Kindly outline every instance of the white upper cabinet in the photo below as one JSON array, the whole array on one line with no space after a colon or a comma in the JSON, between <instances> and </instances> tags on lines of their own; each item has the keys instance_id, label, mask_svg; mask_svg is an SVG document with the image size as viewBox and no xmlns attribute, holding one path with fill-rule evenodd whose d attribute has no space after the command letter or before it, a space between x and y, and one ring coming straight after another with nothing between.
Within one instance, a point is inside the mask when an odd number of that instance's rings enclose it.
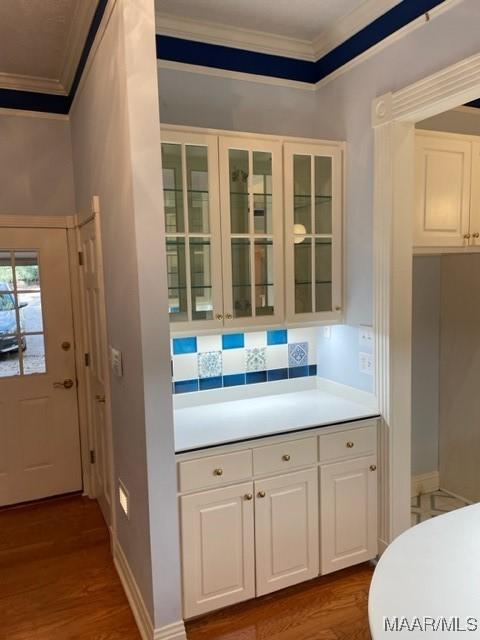
<instances>
[{"instance_id":1,"label":"white upper cabinet","mask_svg":"<svg viewBox=\"0 0 480 640\"><path fill-rule=\"evenodd\" d=\"M162 157L168 287L169 316L173 331L189 330L193 327L200 329L219 329L222 325L223 309L221 267L221 240L218 230L220 225L218 171L218 152L216 136L172 131L162 131Z\"/></svg>"},{"instance_id":2,"label":"white upper cabinet","mask_svg":"<svg viewBox=\"0 0 480 640\"><path fill-rule=\"evenodd\" d=\"M468 245L473 233L480 229L471 229L470 211L471 201L472 142L466 137L456 137L449 135L428 134L417 132L416 137L416 212L414 228L414 246L427 246L459 247Z\"/></svg>"},{"instance_id":3,"label":"white upper cabinet","mask_svg":"<svg viewBox=\"0 0 480 640\"><path fill-rule=\"evenodd\" d=\"M283 256L282 148L279 142L259 139L220 137L219 144L221 211L223 267L224 323L226 327L274 324L283 322L284 314L283 291Z\"/></svg>"},{"instance_id":4,"label":"white upper cabinet","mask_svg":"<svg viewBox=\"0 0 480 640\"><path fill-rule=\"evenodd\" d=\"M338 319L341 313L342 283L342 147L319 144L286 143L284 147L284 164L286 272L286 319L291 323Z\"/></svg>"}]
</instances>

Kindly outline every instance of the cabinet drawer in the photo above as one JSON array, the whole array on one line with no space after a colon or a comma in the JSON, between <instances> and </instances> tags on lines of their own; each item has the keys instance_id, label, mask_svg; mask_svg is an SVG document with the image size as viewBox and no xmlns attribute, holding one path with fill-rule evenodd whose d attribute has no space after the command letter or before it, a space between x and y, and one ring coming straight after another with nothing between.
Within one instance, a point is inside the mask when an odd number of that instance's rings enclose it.
<instances>
[{"instance_id":1,"label":"cabinet drawer","mask_svg":"<svg viewBox=\"0 0 480 640\"><path fill-rule=\"evenodd\" d=\"M315 464L317 461L316 438L312 437L258 448L253 450L253 465L255 475L266 474L279 471L282 472L291 469Z\"/></svg>"},{"instance_id":2,"label":"cabinet drawer","mask_svg":"<svg viewBox=\"0 0 480 640\"><path fill-rule=\"evenodd\" d=\"M340 459L353 458L376 452L376 428L373 424L372 426L354 429L337 433L322 435L319 438L319 452L320 462L325 462Z\"/></svg>"},{"instance_id":3,"label":"cabinet drawer","mask_svg":"<svg viewBox=\"0 0 480 640\"><path fill-rule=\"evenodd\" d=\"M179 463L179 484L180 492L184 492L193 490L218 486L229 483L251 478L252 474L252 460L251 451L240 451L233 453L206 457Z\"/></svg>"}]
</instances>

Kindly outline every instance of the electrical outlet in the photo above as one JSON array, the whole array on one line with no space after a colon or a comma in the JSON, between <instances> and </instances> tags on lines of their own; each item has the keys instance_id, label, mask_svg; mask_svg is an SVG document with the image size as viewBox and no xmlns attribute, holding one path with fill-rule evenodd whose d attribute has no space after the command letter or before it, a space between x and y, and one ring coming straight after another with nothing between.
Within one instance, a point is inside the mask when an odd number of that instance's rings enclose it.
<instances>
[{"instance_id":1,"label":"electrical outlet","mask_svg":"<svg viewBox=\"0 0 480 640\"><path fill-rule=\"evenodd\" d=\"M365 347L365 346L369 347L373 347L374 339L372 327L362 326L359 329L359 345Z\"/></svg>"},{"instance_id":2,"label":"electrical outlet","mask_svg":"<svg viewBox=\"0 0 480 640\"><path fill-rule=\"evenodd\" d=\"M323 326L321 329L321 334L324 339L326 339L330 340L331 338L331 326Z\"/></svg>"},{"instance_id":3,"label":"electrical outlet","mask_svg":"<svg viewBox=\"0 0 480 640\"><path fill-rule=\"evenodd\" d=\"M359 354L359 368L360 372L369 375L373 375L374 369L374 358L373 354L361 352Z\"/></svg>"},{"instance_id":4,"label":"electrical outlet","mask_svg":"<svg viewBox=\"0 0 480 640\"><path fill-rule=\"evenodd\" d=\"M122 353L118 350L110 346L110 355L111 369L115 376L119 378L123 376L123 368Z\"/></svg>"}]
</instances>

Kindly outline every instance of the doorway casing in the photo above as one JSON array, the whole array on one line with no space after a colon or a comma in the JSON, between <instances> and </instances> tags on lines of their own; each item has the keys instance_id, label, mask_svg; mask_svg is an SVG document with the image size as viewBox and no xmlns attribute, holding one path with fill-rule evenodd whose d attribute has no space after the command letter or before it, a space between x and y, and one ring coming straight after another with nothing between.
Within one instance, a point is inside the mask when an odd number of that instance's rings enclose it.
<instances>
[{"instance_id":1,"label":"doorway casing","mask_svg":"<svg viewBox=\"0 0 480 640\"><path fill-rule=\"evenodd\" d=\"M372 125L374 129L374 321L377 362L375 384L379 407L383 420L380 436L380 450L382 454L380 540L380 550L410 526L411 446L411 343L413 224L415 182L414 157L415 123L474 100L480 97L480 54L476 54L395 92L386 94L375 99L372 106Z\"/></svg>"}]
</instances>

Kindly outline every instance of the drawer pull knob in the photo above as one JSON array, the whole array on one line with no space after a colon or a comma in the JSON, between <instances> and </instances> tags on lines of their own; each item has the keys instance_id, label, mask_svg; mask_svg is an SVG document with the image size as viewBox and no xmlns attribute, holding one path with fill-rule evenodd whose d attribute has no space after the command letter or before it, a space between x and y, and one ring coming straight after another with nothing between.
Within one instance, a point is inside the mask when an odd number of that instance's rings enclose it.
<instances>
[{"instance_id":1,"label":"drawer pull knob","mask_svg":"<svg viewBox=\"0 0 480 640\"><path fill-rule=\"evenodd\" d=\"M375 464L371 464L373 465L370 465L370 471L376 471L377 467Z\"/></svg>"},{"instance_id":2,"label":"drawer pull knob","mask_svg":"<svg viewBox=\"0 0 480 640\"><path fill-rule=\"evenodd\" d=\"M260 498L264 498L266 495L265 491L259 491L257 495Z\"/></svg>"},{"instance_id":3,"label":"drawer pull knob","mask_svg":"<svg viewBox=\"0 0 480 640\"><path fill-rule=\"evenodd\" d=\"M282 460L287 462L290 461L290 455L288 454L286 454L282 456Z\"/></svg>"},{"instance_id":4,"label":"drawer pull knob","mask_svg":"<svg viewBox=\"0 0 480 640\"><path fill-rule=\"evenodd\" d=\"M253 495L251 493L247 493L246 495L245 493L244 499L247 501L251 501L253 499Z\"/></svg>"},{"instance_id":5,"label":"drawer pull knob","mask_svg":"<svg viewBox=\"0 0 480 640\"><path fill-rule=\"evenodd\" d=\"M213 473L214 473L215 476L222 476L223 474L223 469L221 468L216 468Z\"/></svg>"},{"instance_id":6,"label":"drawer pull knob","mask_svg":"<svg viewBox=\"0 0 480 640\"><path fill-rule=\"evenodd\" d=\"M346 447L348 448L352 448L354 447L354 443L353 441L349 441L346 443Z\"/></svg>"}]
</instances>

